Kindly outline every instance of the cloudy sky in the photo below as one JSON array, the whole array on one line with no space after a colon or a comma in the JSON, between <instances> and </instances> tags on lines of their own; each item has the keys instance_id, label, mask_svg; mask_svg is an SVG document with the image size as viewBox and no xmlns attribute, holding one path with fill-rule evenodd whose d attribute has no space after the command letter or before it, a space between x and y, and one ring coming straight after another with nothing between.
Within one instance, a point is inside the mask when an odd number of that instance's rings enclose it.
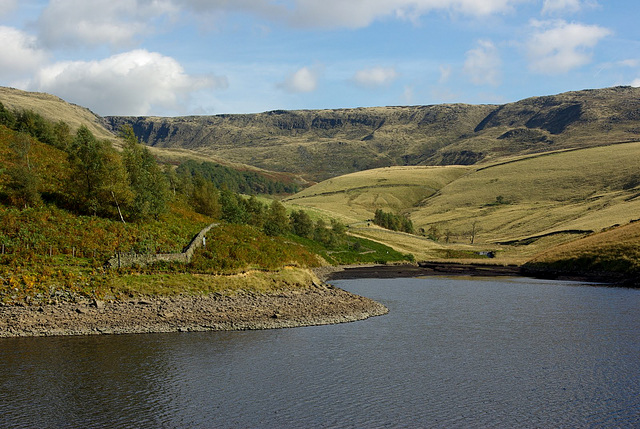
<instances>
[{"instance_id":1,"label":"cloudy sky","mask_svg":"<svg viewBox=\"0 0 640 429\"><path fill-rule=\"evenodd\" d=\"M179 115L259 112L277 109L307 109L450 103L501 103L567 91L621 85L640 86L640 3L636 0L135 0L0 0L0 85L51 93L103 115Z\"/></svg>"}]
</instances>

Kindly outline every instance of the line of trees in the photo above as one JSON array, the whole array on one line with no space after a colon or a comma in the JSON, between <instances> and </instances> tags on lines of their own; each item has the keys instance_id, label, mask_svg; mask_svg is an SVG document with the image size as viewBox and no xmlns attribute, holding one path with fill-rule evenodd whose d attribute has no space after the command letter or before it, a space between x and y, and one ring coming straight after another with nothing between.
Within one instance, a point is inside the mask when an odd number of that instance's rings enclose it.
<instances>
[{"instance_id":1,"label":"line of trees","mask_svg":"<svg viewBox=\"0 0 640 429\"><path fill-rule=\"evenodd\" d=\"M401 215L397 215L390 212L385 212L378 208L375 212L373 222L377 225L390 230L404 232L412 234L414 233L414 227L412 221L408 217Z\"/></svg>"},{"instance_id":2,"label":"line of trees","mask_svg":"<svg viewBox=\"0 0 640 429\"><path fill-rule=\"evenodd\" d=\"M177 174L199 174L205 179L213 183L216 187L220 188L224 186L230 190L237 193L248 194L281 194L286 193L291 194L299 191L299 187L294 183L286 183L279 181L270 179L258 173L250 171L241 171L208 161L198 162L194 160L187 160L178 166L177 170Z\"/></svg>"}]
</instances>

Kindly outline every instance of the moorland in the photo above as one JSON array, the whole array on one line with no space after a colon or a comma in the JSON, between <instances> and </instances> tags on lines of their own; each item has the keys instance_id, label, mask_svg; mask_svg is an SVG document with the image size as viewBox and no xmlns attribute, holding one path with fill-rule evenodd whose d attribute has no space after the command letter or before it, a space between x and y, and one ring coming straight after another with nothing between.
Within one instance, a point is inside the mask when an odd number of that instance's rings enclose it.
<instances>
[{"instance_id":1,"label":"moorland","mask_svg":"<svg viewBox=\"0 0 640 429\"><path fill-rule=\"evenodd\" d=\"M640 264L640 88L616 87L535 97L503 105L469 105L459 104L300 111L274 111L255 114L177 117L102 117L51 95L0 88L0 230L2 248L0 300L6 305L85 299L114 301L143 296L248 292L265 294L263 276L270 272L274 281L292 270L304 273L321 266L348 264L438 261L520 267L529 274L544 276L583 276L635 285ZM178 253L202 228L215 222L220 225L207 234L207 246L198 250L189 264L161 264L106 270L103 263L117 253ZM220 276L241 276L245 280L229 289L220 286Z\"/></svg>"}]
</instances>

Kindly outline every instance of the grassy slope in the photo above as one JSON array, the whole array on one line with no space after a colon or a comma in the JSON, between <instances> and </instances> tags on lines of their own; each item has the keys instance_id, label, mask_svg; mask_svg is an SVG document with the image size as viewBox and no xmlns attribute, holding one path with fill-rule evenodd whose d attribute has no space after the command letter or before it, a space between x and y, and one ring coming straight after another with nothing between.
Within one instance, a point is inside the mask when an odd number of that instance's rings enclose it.
<instances>
[{"instance_id":1,"label":"grassy slope","mask_svg":"<svg viewBox=\"0 0 640 429\"><path fill-rule=\"evenodd\" d=\"M0 86L0 100L6 108L13 110L30 110L53 122L64 121L70 126L73 133L81 125L86 125L98 139L110 141L116 148L120 148L120 141L114 133L107 126L105 120L86 108L69 103L55 96L44 93L28 92ZM222 164L240 170L255 171L272 179L287 182L294 182L306 185L307 181L296 175L270 171L240 163L234 163L220 157L220 155L210 151L194 151L187 148L172 148L150 147L150 151L162 162L176 164L191 159L201 162L206 161Z\"/></svg>"},{"instance_id":2,"label":"grassy slope","mask_svg":"<svg viewBox=\"0 0 640 429\"><path fill-rule=\"evenodd\" d=\"M481 231L477 236L482 242L501 242L566 230L598 230L617 224L624 224L633 219L640 208L640 199L634 198L640 189L636 182L640 168L640 143L624 144L542 155L480 169L451 183L412 212L412 218L417 226L424 226L436 223L456 231L468 230L470 222L477 221ZM500 195L503 203L498 205L496 200Z\"/></svg>"},{"instance_id":3,"label":"grassy slope","mask_svg":"<svg viewBox=\"0 0 640 429\"><path fill-rule=\"evenodd\" d=\"M411 251L418 258L430 259L453 254L446 249L465 250L499 250L504 261L522 263L541 251L579 237L573 230L598 231L616 224L625 224L640 216L640 143L628 143L531 156L490 165L469 167L392 168L356 173L322 182L290 198L287 202L332 212L353 224L352 232L382 241L402 251ZM417 229L436 226L442 235L446 229L452 232L453 245L383 232L376 228L367 228L363 222L371 218L376 208L409 213ZM478 230L474 247L469 246L469 233L474 221ZM505 246L498 243L524 239L525 246Z\"/></svg>"},{"instance_id":4,"label":"grassy slope","mask_svg":"<svg viewBox=\"0 0 640 429\"><path fill-rule=\"evenodd\" d=\"M524 266L532 272L545 271L560 275L565 274L575 275L594 274L604 279L616 280L621 277L632 280L638 286L640 270L640 223L636 222L599 233L553 248L538 255Z\"/></svg>"}]
</instances>

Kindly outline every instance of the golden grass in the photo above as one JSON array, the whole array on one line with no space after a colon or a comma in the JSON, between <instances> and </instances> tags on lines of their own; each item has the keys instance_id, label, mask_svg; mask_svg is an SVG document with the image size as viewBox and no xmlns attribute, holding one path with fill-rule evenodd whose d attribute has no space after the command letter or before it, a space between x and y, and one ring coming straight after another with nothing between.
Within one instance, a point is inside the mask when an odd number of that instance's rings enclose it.
<instances>
[{"instance_id":1,"label":"golden grass","mask_svg":"<svg viewBox=\"0 0 640 429\"><path fill-rule=\"evenodd\" d=\"M574 230L599 231L617 224L626 224L640 215L640 143L621 144L507 159L488 165L465 167L392 167L350 174L324 181L286 200L288 204L310 209L327 216L334 216L355 227L363 227L377 209L409 213L416 229L435 227L441 236L449 231L450 243L425 241L421 238L402 237L371 228L352 229L353 233L385 243L397 250L414 254L418 260L441 257L444 249L498 250L498 258L507 263L523 263L541 251L580 237ZM498 243L525 239L538 236L525 246L505 246ZM474 247L469 245L474 222L476 230Z\"/></svg>"},{"instance_id":2,"label":"golden grass","mask_svg":"<svg viewBox=\"0 0 640 429\"><path fill-rule=\"evenodd\" d=\"M604 257L615 259L630 261L633 266L640 267L640 222L635 222L630 224L615 228L558 246L538 254L531 262L537 262L546 263L558 261L574 260L580 258L589 258L595 261Z\"/></svg>"},{"instance_id":3,"label":"golden grass","mask_svg":"<svg viewBox=\"0 0 640 429\"><path fill-rule=\"evenodd\" d=\"M640 190L629 181L640 172L640 142L549 154L528 158L513 162L482 168L453 182L441 190L439 194L427 200L410 214L416 227L437 224L441 227L463 232L470 229L470 225L475 221L480 230L478 237L481 241L494 242L571 229L599 230L610 226L629 222L640 207L640 201L636 199L629 200ZM502 197L503 204L496 204L497 197Z\"/></svg>"},{"instance_id":4,"label":"golden grass","mask_svg":"<svg viewBox=\"0 0 640 429\"><path fill-rule=\"evenodd\" d=\"M74 132L82 125L87 126L94 135L99 139L107 139L119 147L120 144L116 136L105 128L102 124L100 118L88 109L72 104L66 102L58 97L44 93L27 92L11 88L0 87L0 100L7 108L20 111L23 110L30 110L41 115L45 118L54 122L63 121L67 123Z\"/></svg>"},{"instance_id":5,"label":"golden grass","mask_svg":"<svg viewBox=\"0 0 640 429\"><path fill-rule=\"evenodd\" d=\"M390 212L399 213L411 208L428 197L434 194L440 189L468 172L470 168L461 166L448 166L444 167L391 167L364 171L350 174L330 179L313 186L285 200L286 203L302 207L312 208L332 215L347 223L363 222L372 218L377 207Z\"/></svg>"},{"instance_id":6,"label":"golden grass","mask_svg":"<svg viewBox=\"0 0 640 429\"><path fill-rule=\"evenodd\" d=\"M157 274L134 274L115 277L110 280L107 286L115 296L123 295L148 296L198 295L217 293L229 296L247 292L258 294L267 294L285 290L300 290L309 288L314 282L318 285L319 281L311 270L299 268L286 268L278 271L249 271L232 275L209 275L185 273Z\"/></svg>"}]
</instances>

